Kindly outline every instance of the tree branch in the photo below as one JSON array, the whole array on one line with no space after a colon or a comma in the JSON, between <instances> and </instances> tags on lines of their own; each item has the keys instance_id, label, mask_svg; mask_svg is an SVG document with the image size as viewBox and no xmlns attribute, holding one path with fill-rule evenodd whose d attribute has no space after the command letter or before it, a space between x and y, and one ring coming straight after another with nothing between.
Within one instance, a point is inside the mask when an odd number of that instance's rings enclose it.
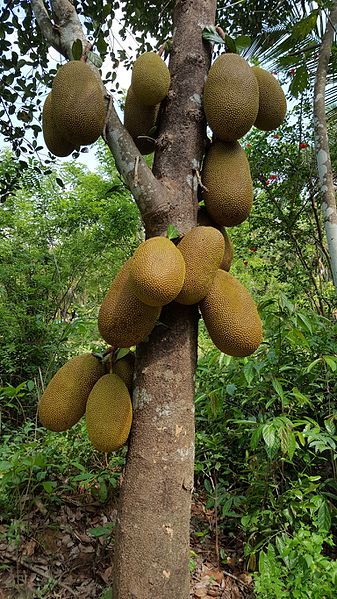
<instances>
[{"instance_id":1,"label":"tree branch","mask_svg":"<svg viewBox=\"0 0 337 599\"><path fill-rule=\"evenodd\" d=\"M117 168L134 197L144 221L148 220L153 215L160 219L160 215L166 215L168 210L169 191L153 174L151 170L139 153L131 137L122 124L112 103L109 93L105 89L105 95L108 100L107 113L107 122L105 134L106 141L115 159ZM80 21L73 5L69 0L52 0L52 6L58 30L56 46L55 35L51 35L55 28L50 19L42 0L32 0L32 8L37 21L46 40L65 57L71 58L72 46L75 39L80 39L84 49L88 44ZM100 77L98 70L90 63L96 74Z\"/></svg>"},{"instance_id":2,"label":"tree branch","mask_svg":"<svg viewBox=\"0 0 337 599\"><path fill-rule=\"evenodd\" d=\"M52 22L49 16L46 8L44 4L43 0L31 0L31 4L34 15L44 37L48 43L50 45L62 54L60 35L55 26Z\"/></svg>"}]
</instances>

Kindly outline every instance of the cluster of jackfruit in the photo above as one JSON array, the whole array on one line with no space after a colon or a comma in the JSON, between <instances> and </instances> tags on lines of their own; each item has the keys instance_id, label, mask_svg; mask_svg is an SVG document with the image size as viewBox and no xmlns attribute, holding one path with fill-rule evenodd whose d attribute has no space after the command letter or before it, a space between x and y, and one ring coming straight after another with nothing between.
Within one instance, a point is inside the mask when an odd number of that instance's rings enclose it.
<instances>
[{"instance_id":1,"label":"cluster of jackfruit","mask_svg":"<svg viewBox=\"0 0 337 599\"><path fill-rule=\"evenodd\" d=\"M238 140L254 126L265 131L270 131L280 126L286 114L286 101L284 93L279 83L271 73L259 67L251 67L239 54L221 54L211 66L205 83L203 105L208 124L214 134L214 138L205 156L202 173L203 197L207 211L212 219L219 225L231 227L240 224L248 217L252 207L253 188L248 159Z\"/></svg>"},{"instance_id":2,"label":"cluster of jackfruit","mask_svg":"<svg viewBox=\"0 0 337 599\"><path fill-rule=\"evenodd\" d=\"M131 84L127 92L124 111L124 123L125 127L130 134L141 154L148 154L154 151L155 136L161 103L167 95L170 87L170 73L168 68L165 63L159 55L153 52L146 52L137 58L133 65Z\"/></svg>"},{"instance_id":3,"label":"cluster of jackfruit","mask_svg":"<svg viewBox=\"0 0 337 599\"><path fill-rule=\"evenodd\" d=\"M58 432L68 430L85 415L87 432L92 445L100 451L109 452L117 450L125 444L129 435L132 421L132 405L130 391L132 385L134 356L130 353L110 365L108 374L101 359L92 354L84 354L71 359L59 369L49 383L40 400L38 408L39 418L44 427L49 430Z\"/></svg>"},{"instance_id":4,"label":"cluster of jackfruit","mask_svg":"<svg viewBox=\"0 0 337 599\"><path fill-rule=\"evenodd\" d=\"M105 106L103 89L99 79L87 63L77 60L73 60L60 67L53 81L52 90L47 97L43 107L42 118L42 127L45 143L50 152L59 157L67 156L80 146L94 143L102 133L105 120Z\"/></svg>"},{"instance_id":5,"label":"cluster of jackfruit","mask_svg":"<svg viewBox=\"0 0 337 599\"><path fill-rule=\"evenodd\" d=\"M98 319L98 327L103 339L113 347L129 347L137 344L146 339L158 321L162 307L174 301L186 305L198 304L211 337L216 346L222 351L233 356L246 356L255 351L262 339L262 325L255 305L249 294L237 280L227 272L229 268L232 255L231 241L217 228L206 224L192 228L176 245L165 237L152 237L142 243L116 276L100 307ZM201 222L207 222L207 215L201 211Z\"/></svg>"}]
</instances>

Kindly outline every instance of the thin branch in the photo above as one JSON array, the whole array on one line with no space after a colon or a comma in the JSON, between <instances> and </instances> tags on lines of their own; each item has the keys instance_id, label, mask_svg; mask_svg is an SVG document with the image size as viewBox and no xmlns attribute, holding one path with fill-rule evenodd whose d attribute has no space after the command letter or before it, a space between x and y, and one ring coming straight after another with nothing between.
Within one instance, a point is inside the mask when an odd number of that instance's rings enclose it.
<instances>
[{"instance_id":1,"label":"thin branch","mask_svg":"<svg viewBox=\"0 0 337 599\"><path fill-rule=\"evenodd\" d=\"M31 0L31 6L37 22L40 28L42 33L49 45L50 45L62 54L60 36L59 32L55 26L52 22L49 16L46 8L44 4L43 0Z\"/></svg>"}]
</instances>

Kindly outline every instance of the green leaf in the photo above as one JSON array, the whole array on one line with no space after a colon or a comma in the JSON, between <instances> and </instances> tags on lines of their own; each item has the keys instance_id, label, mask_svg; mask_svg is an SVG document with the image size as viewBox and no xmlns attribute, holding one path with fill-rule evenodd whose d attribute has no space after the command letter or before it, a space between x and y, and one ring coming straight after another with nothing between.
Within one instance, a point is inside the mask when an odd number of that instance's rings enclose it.
<instances>
[{"instance_id":1,"label":"green leaf","mask_svg":"<svg viewBox=\"0 0 337 599\"><path fill-rule=\"evenodd\" d=\"M281 383L278 379L274 378L273 380L272 378L272 385L277 394L279 395L281 399L284 399L284 393L283 388Z\"/></svg>"},{"instance_id":2,"label":"green leaf","mask_svg":"<svg viewBox=\"0 0 337 599\"><path fill-rule=\"evenodd\" d=\"M43 489L49 494L53 493L53 492L58 484L54 481L46 481L42 482Z\"/></svg>"},{"instance_id":3,"label":"green leaf","mask_svg":"<svg viewBox=\"0 0 337 599\"><path fill-rule=\"evenodd\" d=\"M222 38L217 32L214 26L208 26L203 29L202 35L203 39L204 39L209 42L225 45L225 41Z\"/></svg>"},{"instance_id":4,"label":"green leaf","mask_svg":"<svg viewBox=\"0 0 337 599\"><path fill-rule=\"evenodd\" d=\"M265 442L268 448L271 448L275 446L275 442L276 440L274 427L273 423L268 423L270 424L265 424L262 429L262 435Z\"/></svg>"},{"instance_id":5,"label":"green leaf","mask_svg":"<svg viewBox=\"0 0 337 599\"><path fill-rule=\"evenodd\" d=\"M101 67L103 63L102 59L95 53L91 51L89 51L87 55L88 59L92 64L98 68L102 68Z\"/></svg>"},{"instance_id":6,"label":"green leaf","mask_svg":"<svg viewBox=\"0 0 337 599\"><path fill-rule=\"evenodd\" d=\"M100 537L104 537L110 536L111 533L114 527L114 523L107 523L106 525L102 526L98 526L87 530L87 533L96 538Z\"/></svg>"},{"instance_id":7,"label":"green leaf","mask_svg":"<svg viewBox=\"0 0 337 599\"><path fill-rule=\"evenodd\" d=\"M170 224L169 224L167 228L167 238L171 240L176 239L177 239L181 236L179 231L178 230L174 225Z\"/></svg>"},{"instance_id":8,"label":"green leaf","mask_svg":"<svg viewBox=\"0 0 337 599\"><path fill-rule=\"evenodd\" d=\"M309 74L306 66L301 64L296 70L296 72L291 82L289 90L296 99L303 91L309 87Z\"/></svg>"},{"instance_id":9,"label":"green leaf","mask_svg":"<svg viewBox=\"0 0 337 599\"><path fill-rule=\"evenodd\" d=\"M73 44L72 47L71 53L74 60L80 60L82 56L83 52L83 47L82 42L80 39L76 39Z\"/></svg>"},{"instance_id":10,"label":"green leaf","mask_svg":"<svg viewBox=\"0 0 337 599\"><path fill-rule=\"evenodd\" d=\"M118 360L124 357L130 353L133 353L127 348L122 348L118 350L117 355L117 360Z\"/></svg>"},{"instance_id":11,"label":"green leaf","mask_svg":"<svg viewBox=\"0 0 337 599\"><path fill-rule=\"evenodd\" d=\"M243 49L249 47L251 44L251 40L250 36L246 35L240 35L235 39L236 47L239 49Z\"/></svg>"},{"instance_id":12,"label":"green leaf","mask_svg":"<svg viewBox=\"0 0 337 599\"><path fill-rule=\"evenodd\" d=\"M309 373L321 360L321 358L318 358L316 359L309 364L309 365L305 371L305 373Z\"/></svg>"},{"instance_id":13,"label":"green leaf","mask_svg":"<svg viewBox=\"0 0 337 599\"><path fill-rule=\"evenodd\" d=\"M323 356L323 358L326 363L329 367L331 371L335 372L337 368L337 365L336 358L335 358L331 356Z\"/></svg>"},{"instance_id":14,"label":"green leaf","mask_svg":"<svg viewBox=\"0 0 337 599\"><path fill-rule=\"evenodd\" d=\"M317 20L319 13L319 9L314 9L316 10L312 10L309 16L305 17L295 24L292 31L292 38L298 41L302 40L316 27Z\"/></svg>"},{"instance_id":15,"label":"green leaf","mask_svg":"<svg viewBox=\"0 0 337 599\"><path fill-rule=\"evenodd\" d=\"M318 510L317 516L317 520L318 524L320 530L325 531L329 531L331 527L331 516L329 508L326 501L322 499L322 502Z\"/></svg>"}]
</instances>

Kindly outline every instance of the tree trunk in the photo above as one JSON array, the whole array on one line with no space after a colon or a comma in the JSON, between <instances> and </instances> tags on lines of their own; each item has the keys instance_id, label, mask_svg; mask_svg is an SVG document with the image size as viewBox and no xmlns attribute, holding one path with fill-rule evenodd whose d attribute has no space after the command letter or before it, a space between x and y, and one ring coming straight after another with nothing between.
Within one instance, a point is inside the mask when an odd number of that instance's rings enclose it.
<instances>
[{"instance_id":1,"label":"tree trunk","mask_svg":"<svg viewBox=\"0 0 337 599\"><path fill-rule=\"evenodd\" d=\"M194 376L196 364L197 330L197 310L195 306L190 307L173 304L164 309L160 319L163 324L156 327L148 342L140 345L137 356L134 418L125 475L122 485L116 535L113 587L113 599L189 599L189 524L194 462ZM181 234L196 224L197 198L197 183L195 172L200 166L204 148L205 124L201 103L203 85L210 63L210 48L202 42L202 30L205 24L214 24L216 0L178 0L175 7L173 46L170 59L172 86L162 119L153 172L169 191L170 196L168 212L159 219L155 214L144 217L147 236L164 234L169 224L175 225Z\"/></svg>"},{"instance_id":2,"label":"tree trunk","mask_svg":"<svg viewBox=\"0 0 337 599\"><path fill-rule=\"evenodd\" d=\"M331 53L331 47L335 29L337 22L337 3L335 0L333 8L329 16L326 29L320 50L314 90L314 123L315 133L316 155L319 176L321 197L322 197L322 208L329 252L331 269L335 288L337 289L337 214L335 193L329 148L329 142L327 128L325 108L325 90L328 66Z\"/></svg>"}]
</instances>

